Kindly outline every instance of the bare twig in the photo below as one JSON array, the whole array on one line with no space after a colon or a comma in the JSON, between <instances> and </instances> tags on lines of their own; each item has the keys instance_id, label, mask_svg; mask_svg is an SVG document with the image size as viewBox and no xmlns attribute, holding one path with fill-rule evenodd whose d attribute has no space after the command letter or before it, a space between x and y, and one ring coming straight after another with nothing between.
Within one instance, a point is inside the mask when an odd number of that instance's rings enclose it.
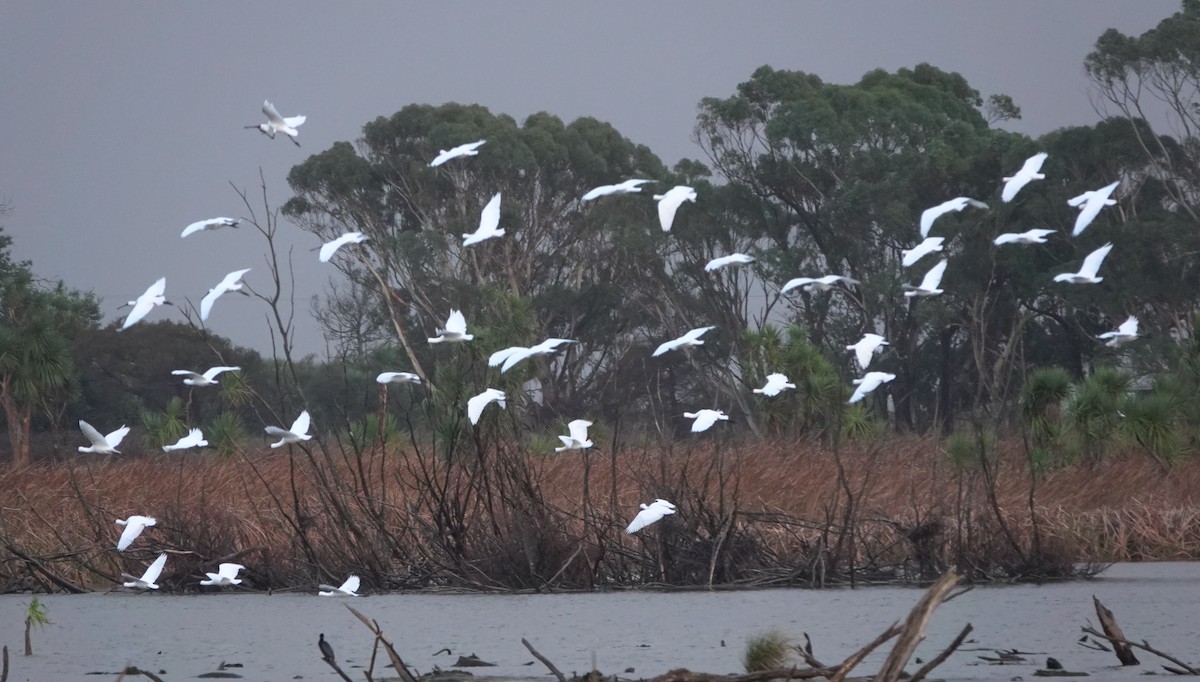
<instances>
[{"instance_id":1,"label":"bare twig","mask_svg":"<svg viewBox=\"0 0 1200 682\"><path fill-rule=\"evenodd\" d=\"M920 668L907 682L920 682L935 668L942 663L964 642L966 638L973 629L972 625L968 623L948 647Z\"/></svg>"},{"instance_id":2,"label":"bare twig","mask_svg":"<svg viewBox=\"0 0 1200 682\"><path fill-rule=\"evenodd\" d=\"M381 629L377 622L367 617L349 605L345 605L355 616L375 634L377 642L383 645L400 679L404 682L417 682L404 663L390 642L384 637Z\"/></svg>"},{"instance_id":3,"label":"bare twig","mask_svg":"<svg viewBox=\"0 0 1200 682\"><path fill-rule=\"evenodd\" d=\"M345 682L354 682L346 673L345 674L337 664L334 659L322 656L322 660L328 664Z\"/></svg>"},{"instance_id":4,"label":"bare twig","mask_svg":"<svg viewBox=\"0 0 1200 682\"><path fill-rule=\"evenodd\" d=\"M5 644L0 651L0 676L0 682L7 682L9 669L9 659L7 646Z\"/></svg>"},{"instance_id":5,"label":"bare twig","mask_svg":"<svg viewBox=\"0 0 1200 682\"><path fill-rule=\"evenodd\" d=\"M550 661L541 654L523 637L520 642L529 650L531 654L546 666L553 675L557 678L558 682L566 682L566 679L562 672Z\"/></svg>"},{"instance_id":6,"label":"bare twig","mask_svg":"<svg viewBox=\"0 0 1200 682\"><path fill-rule=\"evenodd\" d=\"M896 682L899 678L917 646L924 637L924 632L933 612L949 591L958 584L960 578L954 570L950 569L929 589L910 613L906 620L899 638L880 671L874 678L875 682Z\"/></svg>"},{"instance_id":7,"label":"bare twig","mask_svg":"<svg viewBox=\"0 0 1200 682\"><path fill-rule=\"evenodd\" d=\"M902 628L896 624L893 624L871 642L843 661L829 678L829 682L840 682L868 655L876 648L897 635L902 633Z\"/></svg>"}]
</instances>

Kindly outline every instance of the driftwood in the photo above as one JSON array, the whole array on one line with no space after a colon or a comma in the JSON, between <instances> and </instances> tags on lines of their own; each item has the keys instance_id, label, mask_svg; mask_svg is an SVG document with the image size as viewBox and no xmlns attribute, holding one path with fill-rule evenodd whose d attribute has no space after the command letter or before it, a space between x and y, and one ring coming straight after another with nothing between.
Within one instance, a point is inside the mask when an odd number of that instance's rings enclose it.
<instances>
[{"instance_id":1,"label":"driftwood","mask_svg":"<svg viewBox=\"0 0 1200 682\"><path fill-rule=\"evenodd\" d=\"M546 666L550 672L554 675L559 682L567 682L566 678L558 668L532 646L527 639L522 638L521 642L530 652L533 656Z\"/></svg>"},{"instance_id":2,"label":"driftwood","mask_svg":"<svg viewBox=\"0 0 1200 682\"><path fill-rule=\"evenodd\" d=\"M1145 639L1140 643L1124 639L1117 640L1090 627L1083 627L1082 631L1088 634L1106 639L1116 648L1119 643L1127 647L1138 648L1169 661L1178 667L1163 665L1164 669L1176 674L1187 675L1200 675L1200 671L1173 656L1151 647Z\"/></svg>"},{"instance_id":3,"label":"driftwood","mask_svg":"<svg viewBox=\"0 0 1200 682\"><path fill-rule=\"evenodd\" d=\"M1099 601L1097 597L1093 596L1094 603L1096 612L1105 636L1113 645L1114 652L1123 666L1139 665L1139 661L1126 641L1123 633L1116 621L1114 614Z\"/></svg>"},{"instance_id":4,"label":"driftwood","mask_svg":"<svg viewBox=\"0 0 1200 682\"><path fill-rule=\"evenodd\" d=\"M88 591L52 572L39 561L35 558L24 553L11 543L5 542L5 548L12 554L26 563L30 569L41 574L51 582L70 593L77 594L81 594Z\"/></svg>"},{"instance_id":5,"label":"driftwood","mask_svg":"<svg viewBox=\"0 0 1200 682\"><path fill-rule=\"evenodd\" d=\"M381 629L377 622L367 617L349 605L345 605L360 621L370 629L375 636L375 647L382 645L397 673L402 682L417 682L389 641L384 637ZM369 669L368 677L374 671ZM374 661L374 653L371 660Z\"/></svg>"},{"instance_id":6,"label":"driftwood","mask_svg":"<svg viewBox=\"0 0 1200 682\"><path fill-rule=\"evenodd\" d=\"M9 660L7 647L5 644L0 651L0 664L0 682L7 682L9 669Z\"/></svg>"},{"instance_id":7,"label":"driftwood","mask_svg":"<svg viewBox=\"0 0 1200 682\"><path fill-rule=\"evenodd\" d=\"M910 613L903 625L894 624L865 646L835 666L824 666L813 654L811 640L805 633L806 645L793 647L810 667L806 668L794 667L760 671L734 676L693 672L686 669L676 669L654 678L649 682L765 682L769 680L800 680L825 678L832 682L842 682L859 663L872 651L890 639L898 638L883 667L874 678L874 682L897 682L917 645L924 637L924 632L933 612L960 580L954 571L950 570L928 589ZM946 649L919 670L914 678L914 682L919 682L944 661L960 646L973 629L969 623Z\"/></svg>"}]
</instances>

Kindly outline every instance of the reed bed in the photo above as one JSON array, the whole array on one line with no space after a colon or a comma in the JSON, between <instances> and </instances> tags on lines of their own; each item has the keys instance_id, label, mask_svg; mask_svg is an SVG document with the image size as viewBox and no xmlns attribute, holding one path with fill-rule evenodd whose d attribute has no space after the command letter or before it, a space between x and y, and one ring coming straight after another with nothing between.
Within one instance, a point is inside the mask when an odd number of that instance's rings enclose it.
<instances>
[{"instance_id":1,"label":"reed bed","mask_svg":"<svg viewBox=\"0 0 1200 682\"><path fill-rule=\"evenodd\" d=\"M72 459L66 463L0 473L0 590L110 589L121 571L137 573L162 550L172 554L163 582L166 589L193 590L202 571L229 559L247 565L248 585L260 589L309 588L356 571L372 589L431 588L538 590L636 586L824 585L849 581L922 580L954 565L973 579L1038 579L1077 574L1081 562L1194 559L1200 556L1200 462L1184 461L1165 472L1154 460L1129 454L1095 465L1068 465L1040 472L1031 508L1029 472L1017 443L1003 443L996 458L994 504L980 468L952 465L934 439L912 437L833 451L817 442L782 441L740 445L714 440L697 446L546 455L481 443L471 456L450 460L408 447L355 453L320 449L247 452L226 460L210 454ZM666 497L680 507L677 514L633 537L622 531L643 501ZM113 549L120 528L112 522L135 512L159 519L126 553Z\"/></svg>"}]
</instances>

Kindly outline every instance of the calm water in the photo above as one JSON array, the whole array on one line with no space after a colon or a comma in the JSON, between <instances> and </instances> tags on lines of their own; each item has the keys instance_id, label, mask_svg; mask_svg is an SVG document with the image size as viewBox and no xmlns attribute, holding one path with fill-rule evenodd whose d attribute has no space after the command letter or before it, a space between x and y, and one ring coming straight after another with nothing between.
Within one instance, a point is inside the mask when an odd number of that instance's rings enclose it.
<instances>
[{"instance_id":1,"label":"calm water","mask_svg":"<svg viewBox=\"0 0 1200 682\"><path fill-rule=\"evenodd\" d=\"M184 596L120 593L43 597L52 624L34 635L34 658L21 657L23 615L29 596L0 596L0 641L10 647L11 681L110 680L113 676L83 676L90 671L116 671L130 664L165 673L164 680L192 679L225 661L245 664L235 671L248 680L337 680L336 675L321 661L315 643L323 632L352 677L364 679L349 666L368 662L371 642L369 632L341 605L348 602L379 622L407 662L422 672L451 665L459 654L474 653L499 667L473 670L480 674L552 679L519 643L524 636L566 673L589 670L593 651L600 671L611 675L633 666L636 672L622 677L650 677L676 667L718 673L739 671L742 646L749 635L774 627L797 637L806 631L813 637L817 657L832 665L868 641L893 621L902 618L921 595L916 589L874 587L855 590L775 590L710 593L620 593L553 595L382 595L350 600L291 594L226 593ZM1036 665L987 666L975 657L985 651L960 651L939 669L937 677L953 680L1029 680L1048 654L1060 659L1068 669L1092 672L1092 680L1133 680L1145 671L1159 669L1147 653L1140 668L1117 669L1113 655L1078 647L1079 626L1095 619L1091 598L1094 593L1113 610L1126 633L1195 664L1200 658L1200 563L1115 565L1096 580L1043 586L981 587L938 608L918 656L928 657L946 645L967 621L975 625L974 642L963 648L1016 648L1039 653ZM874 673L884 652L857 668L860 673ZM433 655L448 646L455 656Z\"/></svg>"}]
</instances>

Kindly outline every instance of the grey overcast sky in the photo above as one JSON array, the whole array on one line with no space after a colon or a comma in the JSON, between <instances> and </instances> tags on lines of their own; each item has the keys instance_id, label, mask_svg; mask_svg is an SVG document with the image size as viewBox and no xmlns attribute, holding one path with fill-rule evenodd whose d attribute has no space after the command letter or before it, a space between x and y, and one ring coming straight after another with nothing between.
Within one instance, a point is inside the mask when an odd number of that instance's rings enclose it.
<instances>
[{"instance_id":1,"label":"grey overcast sky","mask_svg":"<svg viewBox=\"0 0 1200 682\"><path fill-rule=\"evenodd\" d=\"M355 140L363 123L412 103L476 102L519 120L543 109L565 120L593 115L656 152L667 164L702 153L689 141L698 101L704 96L727 96L760 65L815 73L828 82L850 83L872 68L894 69L924 62L962 73L981 94L1009 93L1021 107L1025 118L1009 127L1035 135L1068 125L1096 122L1081 61L1105 28L1139 34L1179 8L1178 0L1080 0L745 2L686 1L526 2L325 2L7 0L0 14L0 193L15 209L3 222L18 258L32 260L38 274L102 296L106 322L119 316L114 306L138 295L157 278L166 274L168 298L199 300L227 271L251 266L247 282L266 285L261 239L251 230L209 232L179 239L181 229L194 220L245 213L228 182L253 189L261 166L276 205L287 198L286 174L293 165L339 140ZM308 301L335 271L316 262L314 237L285 224L296 246L299 351L320 353L324 348L317 325L308 319ZM240 345L267 349L266 321L260 305L236 295L217 302L210 327ZM261 100L270 98L285 116L307 114L299 149L282 139L271 140L241 126L259 123ZM178 311L158 309L147 319L178 318Z\"/></svg>"}]
</instances>

